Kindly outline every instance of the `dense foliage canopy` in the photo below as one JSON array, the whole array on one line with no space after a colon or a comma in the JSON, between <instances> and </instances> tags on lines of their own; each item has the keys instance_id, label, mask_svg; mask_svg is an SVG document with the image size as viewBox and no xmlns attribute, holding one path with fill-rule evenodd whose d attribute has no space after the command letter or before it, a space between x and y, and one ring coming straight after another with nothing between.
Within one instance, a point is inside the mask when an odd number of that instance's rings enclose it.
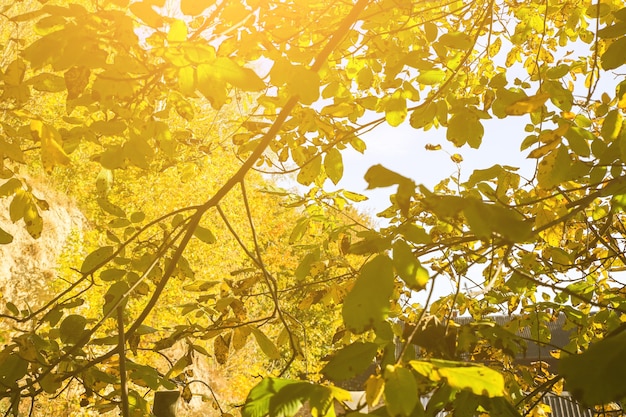
<instances>
[{"instance_id":1,"label":"dense foliage canopy","mask_svg":"<svg viewBox=\"0 0 626 417\"><path fill-rule=\"evenodd\" d=\"M149 392L179 387L188 401L196 382L187 370L203 354L223 367L237 351L259 363L246 379L251 389L245 404L225 404L211 391L221 414L240 412L246 417L291 416L307 401L314 415L334 415L333 403L348 401L349 394L335 385L377 365L364 387L367 406L383 405L373 413L392 416L432 416L445 409L457 415L541 415L541 395L568 389L585 405L616 408L625 396L624 375L626 300L624 295L626 163L626 81L620 70L626 62L626 5L621 0L333 1L86 0L73 2L24 0L0 5L1 33L0 197L8 203L8 218L38 239L47 226L41 217L50 205L37 193L33 178L43 177L79 202L94 226L59 270L49 298L33 304L23 300L6 300L1 324L8 335L0 355L0 393L8 415L81 385L81 407L101 413L119 407L124 416L149 414ZM394 171L394 166L372 166L364 177L370 188L390 188L390 206L379 214L385 226L373 227L349 206L366 198L354 190L326 191L324 185L341 183L344 149L367 152L362 134L385 124L402 129L439 129L452 147L481 149L484 133L493 118L526 122L519 131L511 127L503 141L537 164L530 178L503 164L476 170L466 178L448 178L431 190ZM539 363L523 366L513 360L531 341L551 347L548 323L564 316L570 343L555 348L558 370ZM445 278L458 289L451 294L419 306L412 297ZM259 173L292 176L305 189L299 196L272 187ZM415 152L436 152L440 147L415 141ZM0 228L0 244L15 245L11 234ZM512 316L504 325L488 318L497 312ZM175 344L185 348L172 359L164 353ZM461 325L452 318L470 314L473 320ZM530 339L518 336L521 328L530 328ZM251 345L266 357L253 356Z\"/></svg>"}]
</instances>

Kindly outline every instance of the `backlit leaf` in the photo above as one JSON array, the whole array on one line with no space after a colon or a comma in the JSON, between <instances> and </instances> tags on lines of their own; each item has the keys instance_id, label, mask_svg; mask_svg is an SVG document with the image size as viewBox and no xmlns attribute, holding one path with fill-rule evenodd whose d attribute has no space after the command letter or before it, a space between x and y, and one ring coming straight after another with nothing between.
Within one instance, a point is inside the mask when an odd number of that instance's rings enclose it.
<instances>
[{"instance_id":1,"label":"backlit leaf","mask_svg":"<svg viewBox=\"0 0 626 417\"><path fill-rule=\"evenodd\" d=\"M87 321L85 317L78 315L74 314L67 317L62 321L59 327L60 338L63 343L70 344L76 344L80 340L83 335Z\"/></svg>"},{"instance_id":2,"label":"backlit leaf","mask_svg":"<svg viewBox=\"0 0 626 417\"><path fill-rule=\"evenodd\" d=\"M328 378L334 381L339 381L346 380L360 374L372 365L378 350L378 346L374 343L368 342L355 342L339 350L323 368L322 373Z\"/></svg>"},{"instance_id":3,"label":"backlit leaf","mask_svg":"<svg viewBox=\"0 0 626 417\"><path fill-rule=\"evenodd\" d=\"M291 94L298 96L300 101L304 104L312 104L319 98L320 78L318 74L303 66L292 66L288 84L288 88Z\"/></svg>"},{"instance_id":4,"label":"backlit leaf","mask_svg":"<svg viewBox=\"0 0 626 417\"><path fill-rule=\"evenodd\" d=\"M405 416L409 416L419 401L418 389L416 380L410 370L400 366L393 366L389 365L385 370L384 376L385 380L384 395L388 413L392 417Z\"/></svg>"},{"instance_id":5,"label":"backlit leaf","mask_svg":"<svg viewBox=\"0 0 626 417\"><path fill-rule=\"evenodd\" d=\"M445 71L438 69L433 69L431 70L421 71L419 75L418 75L416 79L418 83L425 85L432 85L439 84L444 81L446 75Z\"/></svg>"},{"instance_id":6,"label":"backlit leaf","mask_svg":"<svg viewBox=\"0 0 626 417\"><path fill-rule=\"evenodd\" d=\"M420 290L424 288L428 281L429 277L428 271L423 267L421 265L419 261L413 253L407 243L401 240L397 240L393 245L393 262L397 273L411 290Z\"/></svg>"},{"instance_id":7,"label":"backlit leaf","mask_svg":"<svg viewBox=\"0 0 626 417\"><path fill-rule=\"evenodd\" d=\"M626 332L621 332L613 336L608 337L593 344L582 354L565 356L559 361L559 370L565 380L565 387L576 399L589 406L605 404L622 399L626 394L626 387L623 383L623 376L626 372L626 361L623 360L626 354Z\"/></svg>"},{"instance_id":8,"label":"backlit leaf","mask_svg":"<svg viewBox=\"0 0 626 417\"><path fill-rule=\"evenodd\" d=\"M301 168L299 173L297 177L297 180L300 184L308 186L319 176L321 169L322 161L322 157L318 154L313 157L308 163Z\"/></svg>"},{"instance_id":9,"label":"backlit leaf","mask_svg":"<svg viewBox=\"0 0 626 417\"><path fill-rule=\"evenodd\" d=\"M386 187L396 185L410 180L403 176L386 168L381 165L375 165L370 167L366 173L364 178L368 184L368 189L372 189L382 187Z\"/></svg>"},{"instance_id":10,"label":"backlit leaf","mask_svg":"<svg viewBox=\"0 0 626 417\"><path fill-rule=\"evenodd\" d=\"M223 335L219 335L215 337L213 346L214 348L214 356L218 364L222 365L226 363L228 359L229 353L230 340L226 340Z\"/></svg>"},{"instance_id":11,"label":"backlit leaf","mask_svg":"<svg viewBox=\"0 0 626 417\"><path fill-rule=\"evenodd\" d=\"M25 227L27 231L34 239L38 239L40 237L43 230L43 220L37 208L34 203L30 200L30 204L27 204L23 213L23 218L25 223Z\"/></svg>"},{"instance_id":12,"label":"backlit leaf","mask_svg":"<svg viewBox=\"0 0 626 417\"><path fill-rule=\"evenodd\" d=\"M162 26L164 21L162 17L153 9L151 4L147 1L142 1L138 2L135 2L130 5L130 11L136 16L149 26L153 28L158 28Z\"/></svg>"},{"instance_id":13,"label":"backlit leaf","mask_svg":"<svg viewBox=\"0 0 626 417\"><path fill-rule=\"evenodd\" d=\"M170 23L170 27L168 32L167 37L168 42L177 43L184 42L187 38L187 26L185 22L181 20L177 19Z\"/></svg>"},{"instance_id":14,"label":"backlit leaf","mask_svg":"<svg viewBox=\"0 0 626 417\"><path fill-rule=\"evenodd\" d=\"M181 12L186 15L192 16L196 16L201 14L204 10L211 6L215 4L215 0L181 0L180 2Z\"/></svg>"},{"instance_id":15,"label":"backlit leaf","mask_svg":"<svg viewBox=\"0 0 626 417\"><path fill-rule=\"evenodd\" d=\"M619 110L611 110L605 117L602 124L601 133L603 138L607 141L612 141L616 139L622 129L623 120L623 116Z\"/></svg>"},{"instance_id":16,"label":"backlit leaf","mask_svg":"<svg viewBox=\"0 0 626 417\"><path fill-rule=\"evenodd\" d=\"M326 155L324 159L324 168L329 179L336 185L340 181L343 176L343 169L344 171L342 155L340 151L333 147L327 151Z\"/></svg>"},{"instance_id":17,"label":"backlit leaf","mask_svg":"<svg viewBox=\"0 0 626 417\"><path fill-rule=\"evenodd\" d=\"M88 255L85 259L81 267L80 271L83 273L90 273L95 268L101 265L113 254L114 248L111 246L106 246L97 249Z\"/></svg>"},{"instance_id":18,"label":"backlit leaf","mask_svg":"<svg viewBox=\"0 0 626 417\"><path fill-rule=\"evenodd\" d=\"M12 242L13 240L13 236L1 228L0 229L0 244L7 244Z\"/></svg>"},{"instance_id":19,"label":"backlit leaf","mask_svg":"<svg viewBox=\"0 0 626 417\"><path fill-rule=\"evenodd\" d=\"M259 329L255 327L251 327L250 329L256 340L258 345L266 356L271 359L280 359L281 356L279 351L275 344Z\"/></svg>"},{"instance_id":20,"label":"backlit leaf","mask_svg":"<svg viewBox=\"0 0 626 417\"><path fill-rule=\"evenodd\" d=\"M399 97L393 97L386 102L385 107L385 116L386 120L390 125L395 127L400 125L406 118L407 114L406 99Z\"/></svg>"},{"instance_id":21,"label":"backlit leaf","mask_svg":"<svg viewBox=\"0 0 626 417\"><path fill-rule=\"evenodd\" d=\"M211 65L213 70L213 75L218 78L225 80L234 86L245 91L259 91L265 89L265 84L254 71L248 68L241 67L229 58L221 57L215 60Z\"/></svg>"},{"instance_id":22,"label":"backlit leaf","mask_svg":"<svg viewBox=\"0 0 626 417\"><path fill-rule=\"evenodd\" d=\"M548 99L550 95L546 93L540 93L535 95L524 98L516 101L505 108L506 114L511 115L520 115L530 113L535 111L541 108Z\"/></svg>"},{"instance_id":23,"label":"backlit leaf","mask_svg":"<svg viewBox=\"0 0 626 417\"><path fill-rule=\"evenodd\" d=\"M64 78L53 74L43 73L37 75L29 80L28 79L28 83L32 84L33 88L39 91L46 92L59 92L65 90L66 87Z\"/></svg>"},{"instance_id":24,"label":"backlit leaf","mask_svg":"<svg viewBox=\"0 0 626 417\"><path fill-rule=\"evenodd\" d=\"M456 146L460 147L468 143L472 148L479 149L484 133L484 129L478 117L475 113L468 110L464 110L457 113L448 121L448 128L446 134L446 138Z\"/></svg>"},{"instance_id":25,"label":"backlit leaf","mask_svg":"<svg viewBox=\"0 0 626 417\"><path fill-rule=\"evenodd\" d=\"M622 37L610 44L609 46L601 57L601 61L603 69L609 70L615 69L626 63L626 55L623 53L626 48L626 37Z\"/></svg>"},{"instance_id":26,"label":"backlit leaf","mask_svg":"<svg viewBox=\"0 0 626 417\"><path fill-rule=\"evenodd\" d=\"M205 243L212 244L216 242L217 240L215 236L210 229L203 227L198 225L194 231L194 236L198 238L200 240Z\"/></svg>"},{"instance_id":27,"label":"backlit leaf","mask_svg":"<svg viewBox=\"0 0 626 417\"><path fill-rule=\"evenodd\" d=\"M420 106L415 109L411 114L409 121L411 126L416 129L420 129L427 125L433 121L437 114L437 106L432 103L428 103L430 104Z\"/></svg>"},{"instance_id":28,"label":"backlit leaf","mask_svg":"<svg viewBox=\"0 0 626 417\"><path fill-rule=\"evenodd\" d=\"M30 125L31 134L35 140L39 140L41 143L41 155L43 166L47 173L51 173L54 166L59 165L66 165L70 163L70 159L69 158L61 146L62 140L60 133L52 126L45 124L39 120L33 120Z\"/></svg>"},{"instance_id":29,"label":"backlit leaf","mask_svg":"<svg viewBox=\"0 0 626 417\"><path fill-rule=\"evenodd\" d=\"M477 395L485 396L490 398L497 397L501 397L505 395L504 377L499 372L482 365L478 365L465 362L458 362L433 359L429 361L409 361L410 365L419 373L433 382L446 381L451 388L462 390L468 390Z\"/></svg>"},{"instance_id":30,"label":"backlit leaf","mask_svg":"<svg viewBox=\"0 0 626 417\"><path fill-rule=\"evenodd\" d=\"M394 282L393 265L390 259L384 255L380 255L364 265L353 288L345 298L342 310L345 326L355 333L362 333L366 330L377 326L387 317L390 307L390 298L393 291Z\"/></svg>"}]
</instances>

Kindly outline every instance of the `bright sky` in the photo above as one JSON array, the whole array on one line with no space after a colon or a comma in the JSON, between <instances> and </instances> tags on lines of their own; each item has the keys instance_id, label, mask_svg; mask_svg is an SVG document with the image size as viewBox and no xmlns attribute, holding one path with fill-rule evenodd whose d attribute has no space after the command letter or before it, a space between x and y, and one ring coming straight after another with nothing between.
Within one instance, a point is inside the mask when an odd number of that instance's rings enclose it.
<instances>
[{"instance_id":1,"label":"bright sky","mask_svg":"<svg viewBox=\"0 0 626 417\"><path fill-rule=\"evenodd\" d=\"M484 120L485 132L482 146L478 151L467 146L457 148L445 139L446 131L442 129L425 132L413 129L407 122L395 128L385 124L362 136L367 145L367 150L363 155L350 148L343 152L344 162L344 177L337 187L367 195L370 199L357 206L368 213L376 213L388 207L390 194L394 192L393 188L366 190L367 184L363 178L365 173L370 166L380 164L432 189L439 181L450 176L456 176L459 166L461 170L461 179L465 181L474 170L487 168L495 164L508 165L520 168L520 175L532 175L535 160L524 159L527 152L520 152L519 146L528 133L524 132L524 125L529 119L528 115L515 118ZM449 156L457 152L464 158L458 167ZM435 151L425 150L425 144L440 144L443 150Z\"/></svg>"}]
</instances>

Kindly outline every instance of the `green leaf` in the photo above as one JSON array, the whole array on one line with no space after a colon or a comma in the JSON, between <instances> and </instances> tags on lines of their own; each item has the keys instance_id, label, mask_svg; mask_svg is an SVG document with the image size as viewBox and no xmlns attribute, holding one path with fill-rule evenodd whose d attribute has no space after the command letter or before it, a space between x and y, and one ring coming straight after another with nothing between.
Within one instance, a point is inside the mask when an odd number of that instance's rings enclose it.
<instances>
[{"instance_id":1,"label":"green leaf","mask_svg":"<svg viewBox=\"0 0 626 417\"><path fill-rule=\"evenodd\" d=\"M49 394L55 394L62 386L62 382L54 373L49 373L39 380L39 384L44 391Z\"/></svg>"},{"instance_id":2,"label":"green leaf","mask_svg":"<svg viewBox=\"0 0 626 417\"><path fill-rule=\"evenodd\" d=\"M390 298L393 292L394 282L393 264L387 256L379 255L364 265L353 288L345 298L342 310L345 326L352 331L358 334L362 333L366 330L377 327L388 315L390 308Z\"/></svg>"},{"instance_id":3,"label":"green leaf","mask_svg":"<svg viewBox=\"0 0 626 417\"><path fill-rule=\"evenodd\" d=\"M504 377L498 372L485 366L461 362L433 359L429 361L409 361L410 365L419 373L433 382L437 383L443 380L452 388L460 390L468 390L477 395L485 396L490 398L497 397L501 397L505 395Z\"/></svg>"},{"instance_id":4,"label":"green leaf","mask_svg":"<svg viewBox=\"0 0 626 417\"><path fill-rule=\"evenodd\" d=\"M407 243L402 240L397 240L393 245L393 262L397 273L411 290L420 290L424 288L428 282L429 276L428 272L420 263Z\"/></svg>"},{"instance_id":5,"label":"green leaf","mask_svg":"<svg viewBox=\"0 0 626 417\"><path fill-rule=\"evenodd\" d=\"M610 44L609 46L601 57L602 68L605 70L610 70L615 69L626 63L626 54L624 54L624 50L626 50L626 37L622 37Z\"/></svg>"},{"instance_id":6,"label":"green leaf","mask_svg":"<svg viewBox=\"0 0 626 417\"><path fill-rule=\"evenodd\" d=\"M418 244L427 244L433 242L430 236L423 228L412 223L408 223L401 226L398 231L403 236L409 241Z\"/></svg>"},{"instance_id":7,"label":"green leaf","mask_svg":"<svg viewBox=\"0 0 626 417\"><path fill-rule=\"evenodd\" d=\"M191 359L189 355L184 355L177 360L174 364L168 371L164 377L166 379L174 378L181 374L188 366L192 364Z\"/></svg>"},{"instance_id":8,"label":"green leaf","mask_svg":"<svg viewBox=\"0 0 626 417\"><path fill-rule=\"evenodd\" d=\"M412 181L407 178L388 169L379 164L377 164L369 168L364 177L368 185L367 189L371 189L396 185L408 181Z\"/></svg>"},{"instance_id":9,"label":"green leaf","mask_svg":"<svg viewBox=\"0 0 626 417\"><path fill-rule=\"evenodd\" d=\"M297 242L303 238L308 229L310 221L308 217L301 217L297 222L290 235L289 240L289 244L293 244Z\"/></svg>"},{"instance_id":10,"label":"green leaf","mask_svg":"<svg viewBox=\"0 0 626 417\"><path fill-rule=\"evenodd\" d=\"M626 34L626 22L621 21L613 25L608 26L598 31L598 37L603 39L612 38L617 38L622 36Z\"/></svg>"},{"instance_id":11,"label":"green leaf","mask_svg":"<svg viewBox=\"0 0 626 417\"><path fill-rule=\"evenodd\" d=\"M117 281L119 280L126 275L126 271L125 270L113 268L114 269L109 269L105 270L100 273L100 279L104 281Z\"/></svg>"},{"instance_id":12,"label":"green leaf","mask_svg":"<svg viewBox=\"0 0 626 417\"><path fill-rule=\"evenodd\" d=\"M492 233L496 233L514 242L521 242L527 239L531 236L531 227L529 223L513 209L509 209L501 206L484 202L470 198L466 199L463 211L468 221L469 226L473 233L482 238L486 238L490 237Z\"/></svg>"},{"instance_id":13,"label":"green leaf","mask_svg":"<svg viewBox=\"0 0 626 417\"><path fill-rule=\"evenodd\" d=\"M25 376L28 370L28 362L23 359L16 353L12 353L7 356L1 355L5 357L1 363L0 361L0 383L4 388L16 386L19 380Z\"/></svg>"},{"instance_id":14,"label":"green leaf","mask_svg":"<svg viewBox=\"0 0 626 417\"><path fill-rule=\"evenodd\" d=\"M623 118L622 113L618 110L615 109L608 112L604 119L601 130L602 137L608 142L615 140L619 135L620 131L622 130Z\"/></svg>"},{"instance_id":15,"label":"green leaf","mask_svg":"<svg viewBox=\"0 0 626 417\"><path fill-rule=\"evenodd\" d=\"M270 414L270 402L275 395L283 388L290 385L302 383L300 381L272 378L264 378L263 380L252 388L246 399L244 407L242 409L242 417L264 417Z\"/></svg>"},{"instance_id":16,"label":"green leaf","mask_svg":"<svg viewBox=\"0 0 626 417\"><path fill-rule=\"evenodd\" d=\"M99 267L106 262L109 257L113 254L114 250L113 246L106 246L97 249L88 255L85 259L81 267L80 271L85 274L92 273L95 268Z\"/></svg>"},{"instance_id":17,"label":"green leaf","mask_svg":"<svg viewBox=\"0 0 626 417\"><path fill-rule=\"evenodd\" d=\"M120 281L112 284L107 291L104 297L103 312L104 315L108 315L111 311L111 309L117 307L119 302L119 306L124 306L126 301L124 300L121 304L120 301L126 295L129 290L128 284L124 281Z\"/></svg>"},{"instance_id":18,"label":"green leaf","mask_svg":"<svg viewBox=\"0 0 626 417\"><path fill-rule=\"evenodd\" d=\"M328 150L324 159L324 168L329 179L336 185L342 179L344 167L341 152L335 148L330 148L332 149Z\"/></svg>"},{"instance_id":19,"label":"green leaf","mask_svg":"<svg viewBox=\"0 0 626 417\"><path fill-rule=\"evenodd\" d=\"M623 381L626 370L626 332L621 332L613 336L610 336L591 345L586 351L581 354L562 357L559 363L559 371L565 379L565 388L579 401L588 406L607 404L622 399L626 396L626 386Z\"/></svg>"},{"instance_id":20,"label":"green leaf","mask_svg":"<svg viewBox=\"0 0 626 417\"><path fill-rule=\"evenodd\" d=\"M446 134L446 138L456 146L460 147L468 143L474 149L479 149L484 133L484 128L480 122L478 117L475 113L468 110L464 110L457 113L448 121L448 128Z\"/></svg>"},{"instance_id":21,"label":"green leaf","mask_svg":"<svg viewBox=\"0 0 626 417\"><path fill-rule=\"evenodd\" d=\"M560 64L555 67L549 68L546 72L546 77L549 79L559 79L563 77L568 74L570 70L570 66L566 64Z\"/></svg>"},{"instance_id":22,"label":"green leaf","mask_svg":"<svg viewBox=\"0 0 626 417\"><path fill-rule=\"evenodd\" d=\"M385 386L384 390L385 402L390 417L394 417L401 416L405 417L411 415L419 400L419 394L416 380L410 370L400 366L393 366L389 365L385 370L384 376L385 378Z\"/></svg>"},{"instance_id":23,"label":"green leaf","mask_svg":"<svg viewBox=\"0 0 626 417\"><path fill-rule=\"evenodd\" d=\"M210 229L202 227L203 226L198 225L195 230L193 234L194 236L203 242L208 244L212 244L216 242L216 238L215 236Z\"/></svg>"},{"instance_id":24,"label":"green leaf","mask_svg":"<svg viewBox=\"0 0 626 417\"><path fill-rule=\"evenodd\" d=\"M80 315L73 314L67 317L62 321L59 327L59 332L60 338L63 343L68 344L74 345L80 340L83 335L85 331L85 327L87 322L86 318Z\"/></svg>"},{"instance_id":25,"label":"green leaf","mask_svg":"<svg viewBox=\"0 0 626 417\"><path fill-rule=\"evenodd\" d=\"M328 378L334 381L340 381L349 379L362 373L370 366L372 365L378 350L378 345L370 342L355 342L338 351L324 367L321 372Z\"/></svg>"},{"instance_id":26,"label":"green leaf","mask_svg":"<svg viewBox=\"0 0 626 417\"><path fill-rule=\"evenodd\" d=\"M276 346L262 331L255 327L251 327L251 330L256 339L257 343L263 352L267 357L271 359L276 360L281 358L280 352Z\"/></svg>"}]
</instances>

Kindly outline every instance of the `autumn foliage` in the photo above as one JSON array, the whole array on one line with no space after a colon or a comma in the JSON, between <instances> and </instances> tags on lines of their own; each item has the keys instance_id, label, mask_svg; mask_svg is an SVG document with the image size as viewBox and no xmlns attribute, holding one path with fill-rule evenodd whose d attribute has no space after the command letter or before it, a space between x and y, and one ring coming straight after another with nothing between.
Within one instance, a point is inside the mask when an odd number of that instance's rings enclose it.
<instances>
[{"instance_id":1,"label":"autumn foliage","mask_svg":"<svg viewBox=\"0 0 626 417\"><path fill-rule=\"evenodd\" d=\"M59 251L59 264L46 299L2 299L1 325L6 334L0 356L0 406L5 414L40 413L41 403L58 408L61 393L73 393L66 412L148 415L154 391L179 389L185 403L202 396L199 412L250 417L292 417L305 403L314 415L334 416L335 406L351 400L341 384L368 371L363 402L352 411L397 417L430 416L453 409L454 415L541 416L543 394L568 390L583 406L616 409L626 394L622 381L626 314L623 272L626 265L624 238L626 131L623 127L626 87L622 70L626 60L626 5L620 1L347 1L343 2L158 0L48 1L21 0L0 5L1 78L0 197L7 205L6 221L22 226L35 241L48 226L41 215L51 207L35 186L42 183L71 198L89 220L90 227L77 231ZM372 165L364 176L369 189L389 189L389 205L374 223L352 207L367 198L360 191L329 188L343 183L345 150L368 151L362 135L386 124L399 129L440 130L443 145L415 141L415 152L441 152L455 147L451 163L462 166L464 150L486 148L493 118L511 125L502 141L536 163L530 174L502 163L443 180L431 190L390 166ZM552 348L558 368L520 364L515 359L531 342ZM552 344L548 323L563 319L570 339L564 347ZM452 284L453 293L435 298L433 290L442 279ZM0 244L20 244L2 223ZM275 185L282 176L300 187L289 192ZM494 312L510 317L503 323L492 320ZM424 304L415 303L415 296L429 293ZM461 325L456 316L472 316Z\"/></svg>"}]
</instances>

